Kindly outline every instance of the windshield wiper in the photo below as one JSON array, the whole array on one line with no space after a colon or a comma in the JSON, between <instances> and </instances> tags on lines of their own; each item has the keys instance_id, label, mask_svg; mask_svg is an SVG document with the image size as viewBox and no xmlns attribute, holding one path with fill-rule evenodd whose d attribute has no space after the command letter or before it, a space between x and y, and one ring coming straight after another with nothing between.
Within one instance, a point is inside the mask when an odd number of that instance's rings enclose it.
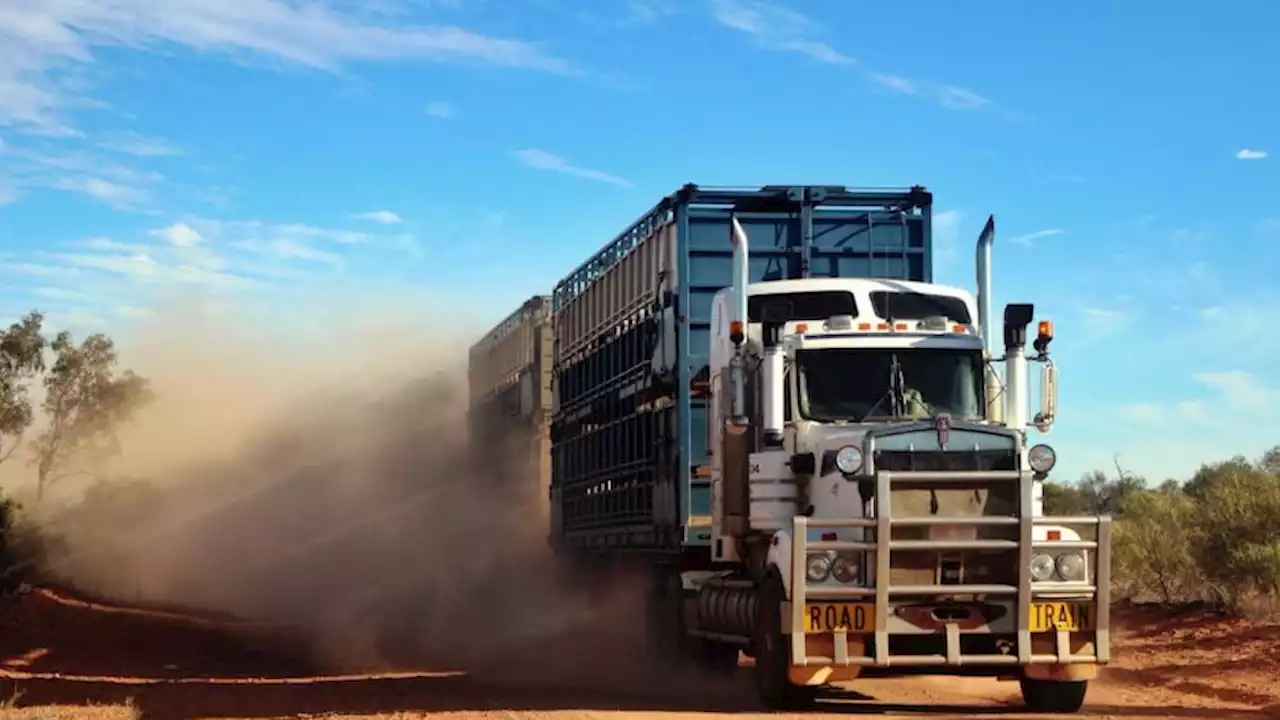
<instances>
[{"instance_id":1,"label":"windshield wiper","mask_svg":"<svg viewBox=\"0 0 1280 720\"><path fill-rule=\"evenodd\" d=\"M897 419L905 416L906 410L906 402L904 392L904 383L901 364L896 353L892 353L888 381L888 391L866 412L857 421L861 422L874 416L887 399L891 402L891 419Z\"/></svg>"}]
</instances>

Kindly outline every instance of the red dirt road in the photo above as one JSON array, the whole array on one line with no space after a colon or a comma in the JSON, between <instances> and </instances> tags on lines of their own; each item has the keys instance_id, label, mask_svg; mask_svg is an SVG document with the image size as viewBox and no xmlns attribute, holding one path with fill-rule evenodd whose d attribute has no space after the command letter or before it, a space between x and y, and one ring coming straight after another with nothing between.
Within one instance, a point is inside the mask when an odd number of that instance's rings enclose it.
<instances>
[{"instance_id":1,"label":"red dirt road","mask_svg":"<svg viewBox=\"0 0 1280 720\"><path fill-rule=\"evenodd\" d=\"M196 719L332 717L406 720L425 717L558 720L643 718L690 719L719 715L764 716L753 702L748 669L733 680L710 683L637 669L630 677L605 662L585 664L581 674L560 673L558 681L535 681L529 672L576 652L581 645L571 640L551 646L523 672L518 666L489 679L448 672L340 676L322 675L283 634L261 626L235 625L226 619L105 606L42 589L16 598L0 611L0 701L11 698L0 718L111 720L115 718ZM1151 720L1166 718L1280 718L1280 627L1217 619L1200 612L1169 616L1118 608L1124 629L1116 641L1116 661L1092 687L1083 717ZM868 714L889 718L925 715L938 718L1033 717L1020 709L1015 683L932 677L907 680L860 681L804 715L813 718Z\"/></svg>"}]
</instances>

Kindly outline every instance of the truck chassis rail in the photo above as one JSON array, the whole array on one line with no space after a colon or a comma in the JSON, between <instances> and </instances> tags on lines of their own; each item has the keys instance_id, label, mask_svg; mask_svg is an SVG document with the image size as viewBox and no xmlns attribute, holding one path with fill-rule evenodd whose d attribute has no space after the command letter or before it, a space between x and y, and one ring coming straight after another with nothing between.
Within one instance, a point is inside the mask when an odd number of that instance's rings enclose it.
<instances>
[{"instance_id":1,"label":"truck chassis rail","mask_svg":"<svg viewBox=\"0 0 1280 720\"><path fill-rule=\"evenodd\" d=\"M1110 516L1058 517L1033 517L1030 513L1033 500L1030 474L1013 471L961 472L880 472L876 473L875 517L866 519L814 519L798 515L793 522L791 599L790 604L791 665L800 667L823 666L919 667L926 666L1020 666L1046 664L1107 663L1110 658L1110 554L1112 523ZM888 625L891 598L904 596L969 594L1016 597L1016 654L962 654L959 629L955 623L944 624L945 655L890 654ZM813 588L823 601L874 597L874 647L872 655L850 655L848 636L867 634L835 630L833 657L808 655L804 628L806 605L811 593L806 571L808 553L815 551L865 552L874 555L875 579L869 585ZM888 582L892 550L949 550L1018 549L1018 585L892 585ZM1005 481L1021 483L1019 516L941 516L894 518L891 513L890 488L896 482L952 483ZM1034 599L1067 596L1096 605L1092 653L1071 653L1071 631L1054 630L1054 653L1032 653L1031 606ZM1033 583L1029 568L1035 549L1079 549L1096 551L1096 564L1091 583ZM976 539L892 540L892 527L939 525L982 527L1017 525L1020 540ZM1080 526L1097 528L1097 540L1033 540L1036 525ZM809 541L809 529L874 528L876 542Z\"/></svg>"}]
</instances>

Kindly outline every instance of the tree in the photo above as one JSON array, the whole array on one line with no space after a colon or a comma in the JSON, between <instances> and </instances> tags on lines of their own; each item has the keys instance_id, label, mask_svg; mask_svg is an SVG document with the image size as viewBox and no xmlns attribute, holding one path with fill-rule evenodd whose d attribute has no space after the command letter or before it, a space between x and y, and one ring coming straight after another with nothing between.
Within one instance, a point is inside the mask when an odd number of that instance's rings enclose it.
<instances>
[{"instance_id":1,"label":"tree","mask_svg":"<svg viewBox=\"0 0 1280 720\"><path fill-rule=\"evenodd\" d=\"M1043 507L1045 514L1057 516L1076 516L1085 515L1091 512L1091 507L1078 486L1051 481L1046 481L1043 486Z\"/></svg>"},{"instance_id":2,"label":"tree","mask_svg":"<svg viewBox=\"0 0 1280 720\"><path fill-rule=\"evenodd\" d=\"M104 460L120 450L116 431L120 425L131 420L137 410L154 399L148 381L129 370L117 375L115 371L117 357L113 341L103 334L92 334L77 346L68 332L62 331L51 344L55 359L44 380L47 394L43 406L49 425L34 444L37 473L36 503L40 501L49 485L69 475L85 472L85 466Z\"/></svg>"},{"instance_id":3,"label":"tree","mask_svg":"<svg viewBox=\"0 0 1280 720\"><path fill-rule=\"evenodd\" d=\"M1280 477L1280 444L1269 449L1257 463L1259 470L1276 477Z\"/></svg>"},{"instance_id":4,"label":"tree","mask_svg":"<svg viewBox=\"0 0 1280 720\"><path fill-rule=\"evenodd\" d=\"M1220 462L1202 464L1195 474L1184 485L1185 493L1198 500L1204 500L1215 483L1221 482L1223 478L1230 477L1237 473L1245 473L1255 470L1254 466L1245 457L1238 455L1229 460Z\"/></svg>"},{"instance_id":5,"label":"tree","mask_svg":"<svg viewBox=\"0 0 1280 720\"><path fill-rule=\"evenodd\" d=\"M1104 471L1096 470L1083 476L1079 483L1079 490L1088 513L1107 514L1119 517L1124 514L1128 500L1135 494L1146 489L1145 479L1121 469L1117 463L1117 477L1113 480L1108 477Z\"/></svg>"},{"instance_id":6,"label":"tree","mask_svg":"<svg viewBox=\"0 0 1280 720\"><path fill-rule=\"evenodd\" d=\"M33 421L33 408L28 393L29 383L45 369L44 356L46 342L42 333L43 315L37 312L32 312L0 333L0 464L9 459L21 444L23 437Z\"/></svg>"}]
</instances>

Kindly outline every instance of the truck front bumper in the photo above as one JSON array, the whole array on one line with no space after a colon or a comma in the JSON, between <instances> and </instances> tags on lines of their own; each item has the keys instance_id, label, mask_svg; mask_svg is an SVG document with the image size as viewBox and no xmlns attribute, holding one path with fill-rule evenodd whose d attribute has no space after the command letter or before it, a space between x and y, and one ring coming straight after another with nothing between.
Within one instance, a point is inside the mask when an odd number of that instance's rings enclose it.
<instances>
[{"instance_id":1,"label":"truck front bumper","mask_svg":"<svg viewBox=\"0 0 1280 720\"><path fill-rule=\"evenodd\" d=\"M1032 517L1031 478L1020 472L885 472L876 473L875 517L867 519L794 519L791 566L791 599L783 614L783 632L790 635L792 667L936 668L941 673L964 666L987 666L996 674L997 667L1056 666L1108 663L1111 655L1109 630L1111 517ZM960 481L1003 481L1021 483L1018 516L965 516L892 517L890 487L896 482L943 484ZM1017 585L893 585L889 581L893 550L933 550L957 552L979 550L1018 551ZM980 596L982 603L1009 611L1003 621L975 626L941 620L936 630L924 631L903 622L898 615L917 601L941 596ZM862 567L874 570L870 582L860 585L836 586L810 583L805 570L809 553L818 551L861 552L871 559ZM1088 550L1095 560L1090 583L1033 582L1030 567L1033 554L1041 550ZM1016 526L1018 539L960 539L892 540L892 527L945 525L977 527ZM809 612L840 612L853 612L862 607L870 627L817 632L807 626ZM1096 529L1096 540L1034 540L1037 525L1073 526ZM1055 609L1079 608L1089 616L1088 629L1056 627L1041 617L1033 624L1032 613L1050 613ZM870 542L809 541L810 529L865 528L875 533ZM813 644L821 654L809 653Z\"/></svg>"}]
</instances>

